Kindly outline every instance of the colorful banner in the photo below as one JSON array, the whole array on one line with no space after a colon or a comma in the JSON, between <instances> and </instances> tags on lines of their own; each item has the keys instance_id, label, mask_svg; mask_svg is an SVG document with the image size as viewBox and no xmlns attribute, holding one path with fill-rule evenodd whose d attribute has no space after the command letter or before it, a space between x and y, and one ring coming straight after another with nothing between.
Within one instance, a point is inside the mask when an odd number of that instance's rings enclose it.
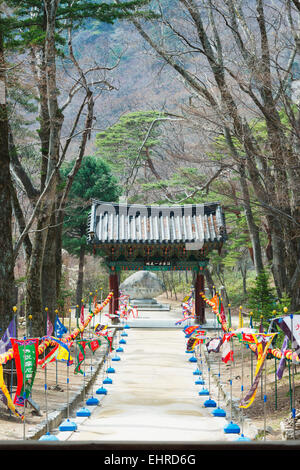
<instances>
[{"instance_id":1,"label":"colorful banner","mask_svg":"<svg viewBox=\"0 0 300 470\"><path fill-rule=\"evenodd\" d=\"M81 309L80 317L80 321L83 326L84 322L84 304L82 304Z\"/></svg>"},{"instance_id":2,"label":"colorful banner","mask_svg":"<svg viewBox=\"0 0 300 470\"><path fill-rule=\"evenodd\" d=\"M101 312L109 303L113 297L113 292L110 292L104 301L99 305L97 304L96 295L94 300L95 306L95 311L88 316L81 328L75 328L72 333L71 333L63 339L68 343L75 340L78 335L87 327L93 317ZM16 359L16 367L18 365L17 371L19 370L20 379L19 380L19 385L21 388L21 392L17 387L18 394L24 396L22 389L23 377L21 377L22 369L22 362L21 355L19 358L19 352L15 343L15 348L12 347L5 352L0 354L0 368L10 360ZM4 396L3 402L19 417L23 418L15 408L14 404L11 399L7 390L6 386L1 377L1 370L0 372L0 395L3 394ZM48 338L43 340L37 348L38 353L37 357L42 354L48 347L53 345L53 340ZM62 325L63 327L63 334L67 332L67 330L58 320L57 326ZM61 350L57 357L59 358L64 356L64 352L61 348ZM24 402L24 399L20 398L21 402ZM25 389L29 388L27 383ZM33 379L35 374L33 372L32 377ZM61 331L60 327L57 331ZM73 361L71 357L69 361Z\"/></svg>"},{"instance_id":3,"label":"colorful banner","mask_svg":"<svg viewBox=\"0 0 300 470\"><path fill-rule=\"evenodd\" d=\"M221 347L222 353L221 360L225 363L227 364L229 361L233 361L234 360L233 355L233 350L231 346L231 342L233 335L233 333L224 333L222 340L222 343Z\"/></svg>"},{"instance_id":4,"label":"colorful banner","mask_svg":"<svg viewBox=\"0 0 300 470\"><path fill-rule=\"evenodd\" d=\"M12 346L11 342L11 338L15 338L16 336L16 323L15 318L14 316L2 337L0 343L0 354L2 354L8 351Z\"/></svg>"},{"instance_id":5,"label":"colorful banner","mask_svg":"<svg viewBox=\"0 0 300 470\"><path fill-rule=\"evenodd\" d=\"M19 413L14 404L11 398L3 378L3 367L0 363L0 398L1 400L16 416L22 420L24 420L24 416Z\"/></svg>"},{"instance_id":6,"label":"colorful banner","mask_svg":"<svg viewBox=\"0 0 300 470\"><path fill-rule=\"evenodd\" d=\"M56 316L54 326L54 336L57 338L62 338L65 333L67 333L68 330L67 329L61 322L57 314Z\"/></svg>"},{"instance_id":7,"label":"colorful banner","mask_svg":"<svg viewBox=\"0 0 300 470\"><path fill-rule=\"evenodd\" d=\"M51 336L53 333L53 326L49 316L49 314L47 311L47 335Z\"/></svg>"},{"instance_id":8,"label":"colorful banner","mask_svg":"<svg viewBox=\"0 0 300 470\"><path fill-rule=\"evenodd\" d=\"M56 343L56 346L50 351L46 357L38 361L38 364L44 368L48 364L55 361L67 363L68 367L73 364L73 360L70 354L70 350L71 344L67 344L59 339L51 336L47 336L42 338L43 341L48 340L52 342Z\"/></svg>"},{"instance_id":9,"label":"colorful banner","mask_svg":"<svg viewBox=\"0 0 300 470\"><path fill-rule=\"evenodd\" d=\"M186 347L187 351L192 351L196 348L195 347L199 342L199 340L195 337L190 337L188 340L187 345Z\"/></svg>"},{"instance_id":10,"label":"colorful banner","mask_svg":"<svg viewBox=\"0 0 300 470\"><path fill-rule=\"evenodd\" d=\"M97 349L101 346L101 342L100 339L93 339L88 342L88 346L91 350L93 354L94 354Z\"/></svg>"},{"instance_id":11,"label":"colorful banner","mask_svg":"<svg viewBox=\"0 0 300 470\"><path fill-rule=\"evenodd\" d=\"M200 326L194 325L189 325L191 326L187 326L183 328L183 331L187 337L189 337L193 335L196 331L200 329Z\"/></svg>"},{"instance_id":12,"label":"colorful banner","mask_svg":"<svg viewBox=\"0 0 300 470\"><path fill-rule=\"evenodd\" d=\"M294 348L297 355L300 359L300 315L288 315L283 317L277 318L273 321L285 334L288 337L292 344L292 348Z\"/></svg>"},{"instance_id":13,"label":"colorful banner","mask_svg":"<svg viewBox=\"0 0 300 470\"><path fill-rule=\"evenodd\" d=\"M21 406L24 406L25 401L30 395L35 377L38 360L38 345L39 339L35 338L20 340L11 337L17 373L17 388L14 400L14 404Z\"/></svg>"},{"instance_id":14,"label":"colorful banner","mask_svg":"<svg viewBox=\"0 0 300 470\"><path fill-rule=\"evenodd\" d=\"M83 372L81 369L81 364L84 362L86 353L85 354L86 345L86 341L81 341L77 343L79 350L79 352L77 356L77 363L74 372L75 374L79 373L83 374Z\"/></svg>"},{"instance_id":15,"label":"colorful banner","mask_svg":"<svg viewBox=\"0 0 300 470\"><path fill-rule=\"evenodd\" d=\"M273 340L277 333L268 334L258 333L253 335L257 350L257 361L254 380L252 385L249 391L244 398L243 397L240 404L240 408L247 408L252 405L256 395L259 382L263 370L263 366L270 346Z\"/></svg>"},{"instance_id":16,"label":"colorful banner","mask_svg":"<svg viewBox=\"0 0 300 470\"><path fill-rule=\"evenodd\" d=\"M108 325L97 324L95 327L94 331L95 333L96 334L100 336L106 335L108 333L107 326Z\"/></svg>"},{"instance_id":17,"label":"colorful banner","mask_svg":"<svg viewBox=\"0 0 300 470\"><path fill-rule=\"evenodd\" d=\"M281 353L282 351L282 356L279 363L276 373L279 380L281 380L286 364L285 352L287 349L288 342L289 340L288 336L285 336L282 346Z\"/></svg>"},{"instance_id":18,"label":"colorful banner","mask_svg":"<svg viewBox=\"0 0 300 470\"><path fill-rule=\"evenodd\" d=\"M220 337L216 338L211 338L206 344L206 348L208 352L209 353L213 352L217 353L220 352L220 349L222 345L222 338L218 338Z\"/></svg>"}]
</instances>

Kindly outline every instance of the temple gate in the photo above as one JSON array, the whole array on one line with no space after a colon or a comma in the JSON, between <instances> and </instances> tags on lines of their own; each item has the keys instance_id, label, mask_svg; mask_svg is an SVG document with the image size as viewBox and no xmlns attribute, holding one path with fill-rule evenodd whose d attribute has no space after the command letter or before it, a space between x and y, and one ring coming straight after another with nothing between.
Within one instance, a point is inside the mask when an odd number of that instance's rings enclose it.
<instances>
[{"instance_id":1,"label":"temple gate","mask_svg":"<svg viewBox=\"0 0 300 470\"><path fill-rule=\"evenodd\" d=\"M88 241L95 249L99 249L109 270L109 288L114 294L110 307L110 315L118 310L119 284L120 272L129 270L174 271L193 271L193 276L195 307L195 324L205 324L205 304L199 293L204 291L204 270L209 262L209 253L213 250L220 252L223 244L226 239L226 230L224 213L219 203L213 203L173 206L162 206L104 202L93 200L88 225Z\"/></svg>"}]
</instances>

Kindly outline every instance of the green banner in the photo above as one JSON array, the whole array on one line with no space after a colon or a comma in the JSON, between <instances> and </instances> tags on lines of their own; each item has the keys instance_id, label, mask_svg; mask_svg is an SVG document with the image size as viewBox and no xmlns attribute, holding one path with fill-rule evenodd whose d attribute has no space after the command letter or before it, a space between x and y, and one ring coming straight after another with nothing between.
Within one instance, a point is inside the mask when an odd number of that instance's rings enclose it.
<instances>
[{"instance_id":1,"label":"green banner","mask_svg":"<svg viewBox=\"0 0 300 470\"><path fill-rule=\"evenodd\" d=\"M24 406L25 400L29 398L31 392L37 369L38 353L38 344L39 340L38 338L34 338L22 340L11 338L13 348L17 374L17 388L14 403L20 406Z\"/></svg>"}]
</instances>

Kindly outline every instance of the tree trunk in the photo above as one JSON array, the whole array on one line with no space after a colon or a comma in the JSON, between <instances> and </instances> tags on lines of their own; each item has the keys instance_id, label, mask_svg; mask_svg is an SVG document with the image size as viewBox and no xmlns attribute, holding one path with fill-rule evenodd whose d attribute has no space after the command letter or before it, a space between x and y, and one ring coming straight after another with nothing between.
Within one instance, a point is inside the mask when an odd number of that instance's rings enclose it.
<instances>
[{"instance_id":1,"label":"tree trunk","mask_svg":"<svg viewBox=\"0 0 300 470\"><path fill-rule=\"evenodd\" d=\"M32 334L35 336L39 336L44 334L45 330L44 315L43 316L44 311L42 303L42 271L44 250L47 233L47 228L50 222L49 209L45 202L40 209L38 214L35 234L32 246L32 251L27 275L26 292L27 315L31 314L33 316L32 327Z\"/></svg>"},{"instance_id":2,"label":"tree trunk","mask_svg":"<svg viewBox=\"0 0 300 470\"><path fill-rule=\"evenodd\" d=\"M80 249L79 260L78 276L77 280L76 293L76 304L80 306L81 304L82 297L83 293L83 287L84 271L85 251L85 246L81 245Z\"/></svg>"},{"instance_id":3,"label":"tree trunk","mask_svg":"<svg viewBox=\"0 0 300 470\"><path fill-rule=\"evenodd\" d=\"M55 309L57 309L57 300L56 275L57 271L56 262L56 249L57 243L55 211L53 207L53 210L50 221L50 226L47 232L47 237L45 243L45 248L43 257L42 272L42 301L43 311L47 306L48 310L50 319L53 323L55 316Z\"/></svg>"},{"instance_id":4,"label":"tree trunk","mask_svg":"<svg viewBox=\"0 0 300 470\"><path fill-rule=\"evenodd\" d=\"M45 179L43 174L41 186L47 187L54 173L54 176L47 194L47 199L44 200L38 212L37 221L37 225L32 248L32 254L29 266L27 280L27 299L28 313L33 314L33 334L39 336L44 334L44 322L42 292L42 279L43 259L48 230L52 215L53 208L56 201L57 187L57 164L59 159L60 139L61 128L63 121L63 117L58 105L58 89L56 81L56 49L55 44L56 12L59 4L59 0L45 0L44 2L47 22L46 27L45 50L45 68L47 88L47 99L49 118L49 144L47 160L47 173Z\"/></svg>"},{"instance_id":5,"label":"tree trunk","mask_svg":"<svg viewBox=\"0 0 300 470\"><path fill-rule=\"evenodd\" d=\"M2 30L1 24L0 33L0 205L1 209L0 226L0 249L1 253L0 268L0 319L1 337L8 325L13 315L12 311L14 296L14 261L12 237L12 202L11 187L10 164L10 159L8 143L8 122L6 98L6 78L4 52Z\"/></svg>"},{"instance_id":6,"label":"tree trunk","mask_svg":"<svg viewBox=\"0 0 300 470\"><path fill-rule=\"evenodd\" d=\"M257 275L263 270L263 264L259 230L255 222L251 206L248 186L247 181L245 177L245 168L240 166L239 170L240 176L240 185L242 193L243 199L242 203L244 210L253 250L253 260Z\"/></svg>"}]
</instances>

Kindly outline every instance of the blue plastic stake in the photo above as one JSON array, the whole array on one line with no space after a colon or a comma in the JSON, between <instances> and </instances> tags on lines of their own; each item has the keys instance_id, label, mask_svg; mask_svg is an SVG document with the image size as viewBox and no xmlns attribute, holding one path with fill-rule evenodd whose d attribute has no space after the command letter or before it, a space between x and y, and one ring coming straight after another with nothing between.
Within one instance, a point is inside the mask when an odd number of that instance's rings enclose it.
<instances>
[{"instance_id":1,"label":"blue plastic stake","mask_svg":"<svg viewBox=\"0 0 300 470\"><path fill-rule=\"evenodd\" d=\"M40 437L39 441L59 441L59 439L55 436L51 434L49 433L51 432L47 432L46 434Z\"/></svg>"},{"instance_id":2,"label":"blue plastic stake","mask_svg":"<svg viewBox=\"0 0 300 470\"><path fill-rule=\"evenodd\" d=\"M105 387L99 387L101 388L97 389L96 394L103 395L107 395L107 389L103 388Z\"/></svg>"},{"instance_id":3,"label":"blue plastic stake","mask_svg":"<svg viewBox=\"0 0 300 470\"><path fill-rule=\"evenodd\" d=\"M89 397L91 398L87 399L86 404L88 406L95 406L99 404L99 400L95 397Z\"/></svg>"},{"instance_id":4,"label":"blue plastic stake","mask_svg":"<svg viewBox=\"0 0 300 470\"><path fill-rule=\"evenodd\" d=\"M216 417L225 417L226 415L226 411L224 409L217 407L216 409L212 411L212 415Z\"/></svg>"},{"instance_id":5,"label":"blue plastic stake","mask_svg":"<svg viewBox=\"0 0 300 470\"><path fill-rule=\"evenodd\" d=\"M240 427L236 424L232 422L229 423L229 424L224 427L224 432L227 434L239 434L240 432Z\"/></svg>"},{"instance_id":6,"label":"blue plastic stake","mask_svg":"<svg viewBox=\"0 0 300 470\"><path fill-rule=\"evenodd\" d=\"M216 407L216 403L213 399L209 399L204 402L204 407Z\"/></svg>"},{"instance_id":7,"label":"blue plastic stake","mask_svg":"<svg viewBox=\"0 0 300 470\"><path fill-rule=\"evenodd\" d=\"M68 418L59 426L59 430L62 431L73 431L77 430L77 426L75 422L70 421L70 419Z\"/></svg>"},{"instance_id":8,"label":"blue plastic stake","mask_svg":"<svg viewBox=\"0 0 300 470\"><path fill-rule=\"evenodd\" d=\"M85 407L80 408L77 412L76 415L76 416L81 417L87 417L91 415L91 411L87 408Z\"/></svg>"},{"instance_id":9,"label":"blue plastic stake","mask_svg":"<svg viewBox=\"0 0 300 470\"><path fill-rule=\"evenodd\" d=\"M111 378L109 377L108 377L103 380L103 384L112 384L113 382Z\"/></svg>"}]
</instances>

